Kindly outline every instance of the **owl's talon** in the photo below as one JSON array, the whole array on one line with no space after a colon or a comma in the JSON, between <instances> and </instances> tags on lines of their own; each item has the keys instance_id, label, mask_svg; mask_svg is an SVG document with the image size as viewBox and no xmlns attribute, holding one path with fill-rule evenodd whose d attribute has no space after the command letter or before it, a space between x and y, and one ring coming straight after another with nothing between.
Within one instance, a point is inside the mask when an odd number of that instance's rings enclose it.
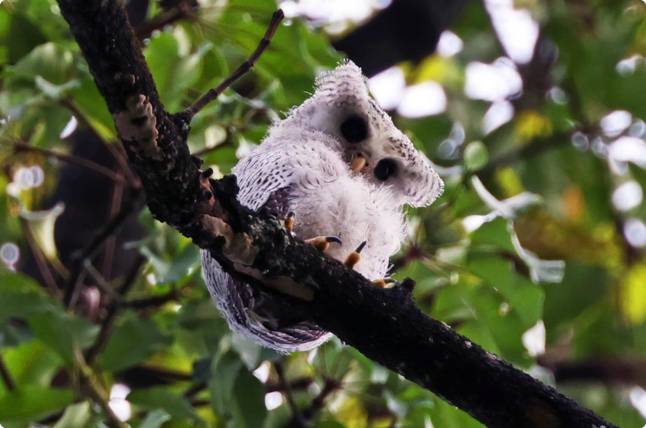
<instances>
[{"instance_id":1,"label":"owl's talon","mask_svg":"<svg viewBox=\"0 0 646 428\"><path fill-rule=\"evenodd\" d=\"M374 285L380 288L390 288L391 284L395 283L396 282L394 279L390 278L380 278L372 281L373 285Z\"/></svg>"},{"instance_id":2,"label":"owl's talon","mask_svg":"<svg viewBox=\"0 0 646 428\"><path fill-rule=\"evenodd\" d=\"M295 223L295 213L293 212L289 212L284 220L284 226L287 232L293 235L293 231Z\"/></svg>"},{"instance_id":3,"label":"owl's talon","mask_svg":"<svg viewBox=\"0 0 646 428\"><path fill-rule=\"evenodd\" d=\"M315 246L318 249L323 252L329 248L330 243L335 243L342 246L342 242L339 237L333 236L318 236L313 238L305 240L305 243Z\"/></svg>"},{"instance_id":4,"label":"owl's talon","mask_svg":"<svg viewBox=\"0 0 646 428\"><path fill-rule=\"evenodd\" d=\"M360 256L361 251L363 250L366 244L366 241L363 241L353 252L348 255L344 263L346 267L347 267L351 269L359 262L361 257Z\"/></svg>"},{"instance_id":5,"label":"owl's talon","mask_svg":"<svg viewBox=\"0 0 646 428\"><path fill-rule=\"evenodd\" d=\"M385 280L384 278L380 278L372 281L372 284L377 287L380 288L386 288L387 285Z\"/></svg>"}]
</instances>

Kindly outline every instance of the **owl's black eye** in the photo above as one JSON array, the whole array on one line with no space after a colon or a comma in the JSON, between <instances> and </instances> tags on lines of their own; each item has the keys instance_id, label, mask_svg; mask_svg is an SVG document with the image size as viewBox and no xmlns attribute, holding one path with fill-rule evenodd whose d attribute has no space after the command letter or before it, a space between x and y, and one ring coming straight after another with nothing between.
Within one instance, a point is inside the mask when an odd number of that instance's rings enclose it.
<instances>
[{"instance_id":1,"label":"owl's black eye","mask_svg":"<svg viewBox=\"0 0 646 428\"><path fill-rule=\"evenodd\" d=\"M364 140L368 137L368 129L366 121L361 117L357 115L350 115L341 123L340 130L342 135L348 142L353 143L358 143Z\"/></svg>"},{"instance_id":2,"label":"owl's black eye","mask_svg":"<svg viewBox=\"0 0 646 428\"><path fill-rule=\"evenodd\" d=\"M378 162L374 170L374 174L377 179L384 181L393 176L396 175L398 167L396 161L390 158L384 158Z\"/></svg>"}]
</instances>

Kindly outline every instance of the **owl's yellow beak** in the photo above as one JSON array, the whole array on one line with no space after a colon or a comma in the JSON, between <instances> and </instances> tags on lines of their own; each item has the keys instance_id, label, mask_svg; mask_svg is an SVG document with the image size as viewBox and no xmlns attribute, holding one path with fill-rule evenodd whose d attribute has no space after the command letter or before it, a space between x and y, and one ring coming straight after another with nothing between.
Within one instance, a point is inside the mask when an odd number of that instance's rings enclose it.
<instances>
[{"instance_id":1,"label":"owl's yellow beak","mask_svg":"<svg viewBox=\"0 0 646 428\"><path fill-rule=\"evenodd\" d=\"M351 163L351 170L354 172L358 172L362 170L366 165L367 161L365 157L361 154L359 153L357 154L356 154Z\"/></svg>"}]
</instances>

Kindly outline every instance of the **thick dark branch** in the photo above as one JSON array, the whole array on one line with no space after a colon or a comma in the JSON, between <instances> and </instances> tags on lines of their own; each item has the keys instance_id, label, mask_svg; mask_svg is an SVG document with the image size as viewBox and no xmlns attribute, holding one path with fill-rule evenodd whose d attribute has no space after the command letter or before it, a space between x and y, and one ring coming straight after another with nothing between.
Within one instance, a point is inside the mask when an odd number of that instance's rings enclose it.
<instances>
[{"instance_id":1,"label":"thick dark branch","mask_svg":"<svg viewBox=\"0 0 646 428\"><path fill-rule=\"evenodd\" d=\"M240 206L236 199L237 187L234 178L230 176L216 182L203 178L189 155L185 140L188 129L185 122L166 112L162 106L134 35L116 1L104 0L59 0L63 12L114 117L132 165L142 179L151 211L159 220L169 223L211 253L231 275L262 286L254 277L260 277L267 283L280 276L282 283L291 279L296 287L308 289L313 300L306 302L286 296L295 311L300 311L369 357L439 395L491 427L598 427L611 425L576 403L499 359L456 333L444 324L429 318L416 307L410 296L410 287L399 286L392 289L378 289L362 276L285 233L279 221L256 214Z\"/></svg>"},{"instance_id":2,"label":"thick dark branch","mask_svg":"<svg viewBox=\"0 0 646 428\"><path fill-rule=\"evenodd\" d=\"M110 111L115 115L128 110L128 104L134 104L133 97L144 94L156 121L155 126L159 131L154 146L145 152L129 138L122 138L131 164L141 179L148 197L148 203L154 215L176 226L187 224L194 216L199 188L198 167L191 159L185 139L188 129L166 112L161 103L151 75L146 65L137 39L118 1L87 1L61 0L59 4L82 51L89 64L97 86L105 98ZM157 152L160 156L151 156L150 151ZM147 127L145 122L140 128Z\"/></svg>"}]
</instances>

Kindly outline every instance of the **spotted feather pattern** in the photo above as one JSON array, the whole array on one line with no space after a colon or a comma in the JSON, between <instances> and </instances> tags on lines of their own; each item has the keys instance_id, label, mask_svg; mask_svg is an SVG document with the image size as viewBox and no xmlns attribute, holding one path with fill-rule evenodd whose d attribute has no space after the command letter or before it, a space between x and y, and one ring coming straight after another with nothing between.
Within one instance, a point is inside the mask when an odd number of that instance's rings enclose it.
<instances>
[{"instance_id":1,"label":"spotted feather pattern","mask_svg":"<svg viewBox=\"0 0 646 428\"><path fill-rule=\"evenodd\" d=\"M395 126L390 118L370 97L360 69L350 62L344 62L332 71L317 77L315 94L290 112L288 117L272 126L266 138L233 169L240 188L238 200L253 211L263 209L282 218L290 211L295 213L295 235L302 239L323 235L337 235L342 241L341 245L332 245L326 254L342 261L363 241L367 241L356 270L369 279L383 278L388 270L390 256L397 252L404 236L405 222L402 212L403 205L421 206L430 204L442 191L442 183L429 162ZM233 330L265 346L284 352L312 349L329 338L330 334L309 321L295 319L281 300L230 277L207 253L202 252L202 263L206 282L211 295ZM357 144L346 141L340 131L340 124L349 114L358 115L366 122L369 137ZM376 164L386 157L397 163L397 174L385 181L378 180L373 173ZM350 169L351 160L358 154L367 158L367 166L361 172Z\"/></svg>"}]
</instances>

